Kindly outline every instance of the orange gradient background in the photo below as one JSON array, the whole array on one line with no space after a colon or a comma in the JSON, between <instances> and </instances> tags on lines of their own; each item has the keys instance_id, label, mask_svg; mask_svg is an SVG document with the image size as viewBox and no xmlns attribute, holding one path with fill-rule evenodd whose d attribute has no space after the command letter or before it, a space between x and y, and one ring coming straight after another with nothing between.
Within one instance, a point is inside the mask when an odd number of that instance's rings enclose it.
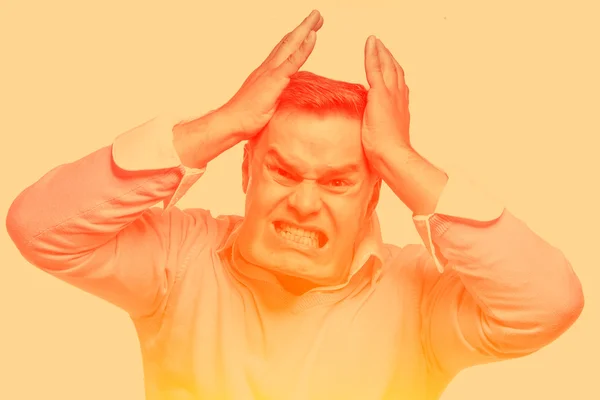
<instances>
[{"instance_id":1,"label":"orange gradient background","mask_svg":"<svg viewBox=\"0 0 600 400\"><path fill-rule=\"evenodd\" d=\"M558 2L509 0L490 6L479 0L385 1L380 0L308 1L263 0L226 2L184 1L163 2L134 0L97 2L4 0L0 9L0 99L1 165L3 190L0 200L3 218L16 195L54 166L75 160L109 143L119 133L152 117L162 109L179 105L203 113L224 103L285 33L298 24L313 7L320 10L326 21L305 69L331 78L366 83L362 52L368 34L379 36L403 66L411 92L412 134L414 147L438 166L456 163L504 200L511 211L567 255L583 283L586 303L582 316L564 336L540 352L523 359L473 368L456 377L441 400L600 399L598 363L600 356L600 267L597 255L600 238L600 155L600 105L599 10L596 0L575 0ZM0 282L0 399L16 400L49 398L99 400L144 399L140 353L134 327L124 312L37 270L22 259L3 228L0 236L2 275ZM213 161L201 182L179 203L179 207L199 206L213 210L213 215L244 212L240 168L243 147L239 145ZM385 242L401 244L420 242L406 207L385 187L378 210Z\"/></svg>"}]
</instances>

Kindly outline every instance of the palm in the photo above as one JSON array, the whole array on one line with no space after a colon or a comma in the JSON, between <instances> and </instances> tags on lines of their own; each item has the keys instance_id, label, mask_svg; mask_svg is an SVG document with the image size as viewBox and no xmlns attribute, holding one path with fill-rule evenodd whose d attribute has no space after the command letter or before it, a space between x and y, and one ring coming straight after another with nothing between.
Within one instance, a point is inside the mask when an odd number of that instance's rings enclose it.
<instances>
[{"instance_id":1,"label":"palm","mask_svg":"<svg viewBox=\"0 0 600 400\"><path fill-rule=\"evenodd\" d=\"M280 41L265 60L244 82L238 91L221 109L233 118L238 131L244 134L246 139L250 139L264 128L274 114L279 97L290 81L291 76L297 72L305 62L311 53L316 43L316 32L323 26L323 18L318 11L314 11L297 27Z\"/></svg>"},{"instance_id":2,"label":"palm","mask_svg":"<svg viewBox=\"0 0 600 400\"><path fill-rule=\"evenodd\" d=\"M363 119L362 134L363 146L367 155L375 153L391 145L410 145L409 131L410 117L408 106L408 89L404 81L404 73L400 66L379 40L370 38L365 48L365 66L368 80L370 87Z\"/></svg>"},{"instance_id":3,"label":"palm","mask_svg":"<svg viewBox=\"0 0 600 400\"><path fill-rule=\"evenodd\" d=\"M252 136L259 132L270 120L274 114L277 104L277 100L289 82L289 78L275 79L267 77L258 77L262 82L255 82L245 83L232 99L230 104L244 105L237 112L242 132Z\"/></svg>"}]
</instances>

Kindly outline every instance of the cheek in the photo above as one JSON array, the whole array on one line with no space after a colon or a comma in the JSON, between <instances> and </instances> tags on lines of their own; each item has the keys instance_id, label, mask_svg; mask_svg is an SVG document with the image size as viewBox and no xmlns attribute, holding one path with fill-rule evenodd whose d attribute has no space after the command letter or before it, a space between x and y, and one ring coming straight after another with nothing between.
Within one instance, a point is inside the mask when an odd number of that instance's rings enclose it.
<instances>
[{"instance_id":1,"label":"cheek","mask_svg":"<svg viewBox=\"0 0 600 400\"><path fill-rule=\"evenodd\" d=\"M260 214L268 213L271 210L286 197L287 193L281 186L271 181L255 176L255 177L249 186L246 196L247 211L251 208L255 214Z\"/></svg>"},{"instance_id":2,"label":"cheek","mask_svg":"<svg viewBox=\"0 0 600 400\"><path fill-rule=\"evenodd\" d=\"M340 221L340 226L342 233L348 235L352 236L356 234L359 230L361 225L361 222L356 211L351 213L346 213L338 216L338 221Z\"/></svg>"},{"instance_id":3,"label":"cheek","mask_svg":"<svg viewBox=\"0 0 600 400\"><path fill-rule=\"evenodd\" d=\"M365 196L359 195L352 198L341 198L330 202L330 210L332 210L334 217L340 228L346 231L356 233L362 226L364 218L367 208L368 200L365 200Z\"/></svg>"}]
</instances>

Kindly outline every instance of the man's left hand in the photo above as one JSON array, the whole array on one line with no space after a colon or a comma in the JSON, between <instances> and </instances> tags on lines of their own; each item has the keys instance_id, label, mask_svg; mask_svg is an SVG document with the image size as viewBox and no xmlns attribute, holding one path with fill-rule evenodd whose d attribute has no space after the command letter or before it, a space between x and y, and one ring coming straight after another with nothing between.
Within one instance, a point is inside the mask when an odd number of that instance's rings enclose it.
<instances>
[{"instance_id":1,"label":"man's left hand","mask_svg":"<svg viewBox=\"0 0 600 400\"><path fill-rule=\"evenodd\" d=\"M409 100L409 91L404 79L404 71L381 41L371 35L367 40L365 48L365 67L367 79L369 84L368 99L362 123L362 142L368 161L377 170L377 166L389 153L395 153L397 149L407 150L411 149L409 133L410 117L408 104Z\"/></svg>"}]
</instances>

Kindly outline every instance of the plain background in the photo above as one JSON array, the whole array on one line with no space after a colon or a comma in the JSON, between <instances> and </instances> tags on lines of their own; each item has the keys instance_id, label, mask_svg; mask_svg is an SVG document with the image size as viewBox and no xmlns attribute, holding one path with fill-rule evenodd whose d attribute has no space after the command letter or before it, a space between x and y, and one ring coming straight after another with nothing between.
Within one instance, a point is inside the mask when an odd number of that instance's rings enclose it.
<instances>
[{"instance_id":1,"label":"plain background","mask_svg":"<svg viewBox=\"0 0 600 400\"><path fill-rule=\"evenodd\" d=\"M568 256L585 286L586 306L582 316L564 336L532 357L465 370L448 388L442 400L499 399L598 399L599 320L598 211L599 78L597 2L593 0L535 1L508 0L491 6L477 0L431 1L299 1L263 0L226 2L188 1L115 1L1 1L0 130L5 145L0 147L3 189L0 207L5 211L18 193L56 165L73 161L111 142L117 134L148 119L165 107L180 106L205 112L225 102L286 32L299 23L312 8L319 8L326 20L306 69L332 78L364 83L363 48L368 34L378 34L404 68L411 91L412 135L415 147L438 165L458 164L507 203L509 209ZM42 273L23 260L3 230L0 239L3 271L0 286L0 398L17 400L46 398L143 400L140 353L133 326L122 311ZM240 170L241 145L211 163L206 175L180 203L180 207L203 206L217 215L243 212ZM378 210L385 240L400 245L419 241L406 208L386 187Z\"/></svg>"}]
</instances>

